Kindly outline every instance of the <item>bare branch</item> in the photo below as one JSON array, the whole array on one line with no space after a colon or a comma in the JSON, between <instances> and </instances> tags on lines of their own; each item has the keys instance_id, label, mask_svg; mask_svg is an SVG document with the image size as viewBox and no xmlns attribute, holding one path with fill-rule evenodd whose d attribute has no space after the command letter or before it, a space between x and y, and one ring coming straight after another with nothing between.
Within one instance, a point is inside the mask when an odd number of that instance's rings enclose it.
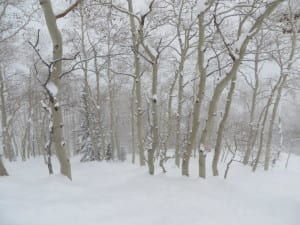
<instances>
[{"instance_id":1,"label":"bare branch","mask_svg":"<svg viewBox=\"0 0 300 225\"><path fill-rule=\"evenodd\" d=\"M80 53L78 51L73 57L69 58L64 57L59 59L57 59L51 62L51 64L54 64L60 61L68 61L75 60Z\"/></svg>"},{"instance_id":2,"label":"bare branch","mask_svg":"<svg viewBox=\"0 0 300 225\"><path fill-rule=\"evenodd\" d=\"M65 16L74 9L75 9L75 8L81 1L82 0L77 0L76 2L64 11L63 12L56 15L56 19L57 19L61 18Z\"/></svg>"},{"instance_id":3,"label":"bare branch","mask_svg":"<svg viewBox=\"0 0 300 225\"><path fill-rule=\"evenodd\" d=\"M33 15L38 9L35 9L28 17L28 18L24 23L23 25L19 27L16 31L9 35L5 37L0 40L0 43L5 41L15 36L16 35L28 25L31 20Z\"/></svg>"},{"instance_id":4,"label":"bare branch","mask_svg":"<svg viewBox=\"0 0 300 225\"><path fill-rule=\"evenodd\" d=\"M111 3L107 3L109 4L102 4L104 5L108 5L115 9L116 10L125 14L130 15L128 16L133 16L140 24L141 20L136 14L132 13L131 12L127 10L117 6Z\"/></svg>"},{"instance_id":5,"label":"bare branch","mask_svg":"<svg viewBox=\"0 0 300 225\"><path fill-rule=\"evenodd\" d=\"M140 22L143 27L144 25L145 19L152 11L154 2L156 1L154 0L152 0L149 5L149 9L145 14L141 16L141 22Z\"/></svg>"},{"instance_id":6,"label":"bare branch","mask_svg":"<svg viewBox=\"0 0 300 225\"><path fill-rule=\"evenodd\" d=\"M128 73L114 71L113 69L108 69L115 74L120 75L128 76L134 78L135 80L136 76L135 75Z\"/></svg>"},{"instance_id":7,"label":"bare branch","mask_svg":"<svg viewBox=\"0 0 300 225\"><path fill-rule=\"evenodd\" d=\"M50 64L47 63L42 57L39 52L39 50L38 50L36 45L34 45L29 41L28 40L29 45L33 48L36 53L41 61L42 61L43 64L49 68L50 68Z\"/></svg>"}]
</instances>

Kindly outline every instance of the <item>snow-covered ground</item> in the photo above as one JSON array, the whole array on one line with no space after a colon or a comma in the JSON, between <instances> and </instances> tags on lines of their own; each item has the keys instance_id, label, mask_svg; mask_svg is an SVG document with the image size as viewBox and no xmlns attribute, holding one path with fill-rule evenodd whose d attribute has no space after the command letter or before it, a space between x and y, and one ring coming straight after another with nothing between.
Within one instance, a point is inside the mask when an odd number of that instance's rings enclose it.
<instances>
[{"instance_id":1,"label":"snow-covered ground","mask_svg":"<svg viewBox=\"0 0 300 225\"><path fill-rule=\"evenodd\" d=\"M41 159L31 160L25 162L5 163L11 177L0 177L0 225L178 225L296 225L300 225L300 157L293 156L290 161L289 168L285 169L280 165L268 172L259 171L253 175L250 169L234 163L226 181L221 177L209 177L205 181L196 177L197 166L194 160L191 170L195 172L190 178L180 177L180 171L171 164L167 166L169 173L165 175L158 172L156 176L148 176L147 169L128 163L108 163L102 162L80 163L78 158L72 159L73 178L72 182L60 175L48 176L46 167Z\"/></svg>"}]
</instances>

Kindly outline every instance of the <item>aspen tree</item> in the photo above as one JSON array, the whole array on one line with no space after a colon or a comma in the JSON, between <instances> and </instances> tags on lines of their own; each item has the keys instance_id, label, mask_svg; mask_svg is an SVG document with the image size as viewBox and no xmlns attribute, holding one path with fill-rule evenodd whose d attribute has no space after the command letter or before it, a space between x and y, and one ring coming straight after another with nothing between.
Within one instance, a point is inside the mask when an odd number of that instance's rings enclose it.
<instances>
[{"instance_id":1,"label":"aspen tree","mask_svg":"<svg viewBox=\"0 0 300 225\"><path fill-rule=\"evenodd\" d=\"M205 93L206 80L207 74L206 67L204 66L205 48L205 15L211 7L215 0L207 1L207 6L202 10L198 16L198 25L199 33L197 50L198 52L198 71L199 75L198 90L195 100L193 104L192 121L192 127L189 133L186 149L185 148L182 163L182 169L181 171L183 176L189 176L189 163L193 148L197 136L200 123L199 119L200 117L200 112L202 103Z\"/></svg>"},{"instance_id":2,"label":"aspen tree","mask_svg":"<svg viewBox=\"0 0 300 225\"><path fill-rule=\"evenodd\" d=\"M62 65L63 47L62 36L60 31L57 25L57 19L61 18L65 16L79 4L80 0L78 0L72 5L60 14L55 15L53 10L51 0L40 0L39 2L42 8L47 26L52 41L53 49L53 59L55 62L53 70L51 72L48 83L46 84L46 88L48 88L48 92L50 100L50 106L53 118L53 140L56 152L56 154L60 164L60 172L64 175L71 179L72 179L71 170L71 166L70 161L68 156L68 152L64 138L63 127L64 126L61 108L59 104L60 92L61 85Z\"/></svg>"},{"instance_id":3,"label":"aspen tree","mask_svg":"<svg viewBox=\"0 0 300 225\"><path fill-rule=\"evenodd\" d=\"M219 100L223 91L232 78L236 76L241 63L246 53L247 48L250 41L259 31L261 28L265 19L285 0L276 0L268 4L267 4L264 10L251 27L248 33L242 35L242 31L246 22L250 15L246 15L242 21L239 25L237 36L239 41L241 42L240 44L234 52L229 48L227 43L225 43L228 49L230 57L232 58L233 63L231 68L226 77L221 80L216 86L212 97L209 103L209 106L207 118L203 131L201 135L200 142L199 167L199 176L205 179L206 175L205 163L206 161L206 149L209 148L208 145L209 138L212 134L212 131L215 123L215 119L216 111L218 106ZM220 29L218 29L221 36L222 36ZM217 21L216 26L218 27ZM225 41L223 36L222 39Z\"/></svg>"},{"instance_id":4,"label":"aspen tree","mask_svg":"<svg viewBox=\"0 0 300 225\"><path fill-rule=\"evenodd\" d=\"M268 170L269 168L270 156L271 149L271 144L273 136L273 129L279 105L284 87L288 79L287 79L290 74L291 74L291 70L293 65L297 47L297 31L294 23L292 23L292 33L290 38L291 40L290 52L288 58L286 62L282 62L282 60L278 60L279 63L281 68L281 76L283 77L278 89L273 108L270 120L270 124L269 124L267 140L265 158L264 166L264 170ZM293 20L292 16L291 15L291 20ZM278 55L279 58L282 55ZM286 68L282 68L286 65Z\"/></svg>"},{"instance_id":5,"label":"aspen tree","mask_svg":"<svg viewBox=\"0 0 300 225\"><path fill-rule=\"evenodd\" d=\"M7 117L6 106L6 99L4 94L5 90L4 81L4 75L2 67L0 67L0 88L1 112L1 116L2 136L2 147L4 155L7 158L11 161L14 159L14 153L11 140L11 136L9 134L9 122Z\"/></svg>"},{"instance_id":6,"label":"aspen tree","mask_svg":"<svg viewBox=\"0 0 300 225\"><path fill-rule=\"evenodd\" d=\"M137 140L139 155L139 162L141 166L145 165L144 143L143 142L142 121L142 97L141 84L142 86L141 79L142 75L140 59L139 53L140 49L140 41L138 37L138 33L136 28L135 19L133 15L132 16L133 10L132 0L127 0L128 4L128 10L130 14L129 16L130 20L131 34L133 48L134 60L134 66L135 72L134 70L135 78L135 99L136 104L135 109L136 112Z\"/></svg>"},{"instance_id":7,"label":"aspen tree","mask_svg":"<svg viewBox=\"0 0 300 225\"><path fill-rule=\"evenodd\" d=\"M257 104L257 100L260 83L259 74L260 51L263 46L263 41L264 37L262 36L259 41L257 39L256 42L256 46L254 60L254 80L255 78L254 84L255 85L251 84L252 94L250 110L249 123L249 127L248 136L245 155L244 155L243 159L243 163L244 165L248 164L249 159L253 148L256 141L257 132L255 129L255 115Z\"/></svg>"},{"instance_id":8,"label":"aspen tree","mask_svg":"<svg viewBox=\"0 0 300 225\"><path fill-rule=\"evenodd\" d=\"M95 131L94 123L91 118L92 114L89 102L91 97L90 89L88 81L88 64L86 47L85 40L85 35L86 37L85 30L85 24L83 10L83 6L81 2L80 4L79 11L81 23L80 25L81 31L81 48L83 57L82 68L84 76L84 97L87 103L85 109L86 107L87 121L87 127L89 135L91 140L93 155L93 159L99 161L100 159L100 155L98 150L97 141L94 133Z\"/></svg>"}]
</instances>

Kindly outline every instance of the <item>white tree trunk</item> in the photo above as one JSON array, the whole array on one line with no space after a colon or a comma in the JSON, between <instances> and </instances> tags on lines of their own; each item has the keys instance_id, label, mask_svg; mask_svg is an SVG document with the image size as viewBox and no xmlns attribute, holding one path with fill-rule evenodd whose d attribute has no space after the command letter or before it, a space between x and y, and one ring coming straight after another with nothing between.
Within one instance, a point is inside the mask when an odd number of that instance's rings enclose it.
<instances>
[{"instance_id":1,"label":"white tree trunk","mask_svg":"<svg viewBox=\"0 0 300 225\"><path fill-rule=\"evenodd\" d=\"M238 57L233 58L233 64L231 69L227 76L216 85L212 98L209 104L208 114L205 126L200 139L200 145L208 149L209 139L212 134L213 128L214 127L216 111L218 106L219 100L223 91L232 78L236 76L241 63L245 55L248 44L252 37L256 35L261 28L265 19L273 12L280 3L285 0L278 0L273 2L268 5L263 13L258 17L256 21L252 26L250 30L249 34L243 41L239 50ZM205 161L206 154L200 154L199 165L199 176L205 178L205 170L200 163ZM202 167L204 171L200 172ZM240 39L240 31L238 37Z\"/></svg>"},{"instance_id":2,"label":"white tree trunk","mask_svg":"<svg viewBox=\"0 0 300 225\"><path fill-rule=\"evenodd\" d=\"M142 105L141 76L142 76L141 71L141 67L139 54L140 44L140 40L138 40L135 22L134 18L131 14L130 17L130 22L132 38L132 42L134 51L134 55L135 79L135 91L136 105L135 109L136 109L137 136L137 140L139 155L139 161L141 166L145 166L145 160L144 145L143 141L142 122ZM128 9L130 13L133 13L133 9L132 0L128 0Z\"/></svg>"},{"instance_id":3,"label":"white tree trunk","mask_svg":"<svg viewBox=\"0 0 300 225\"><path fill-rule=\"evenodd\" d=\"M88 81L88 67L87 54L85 44L85 36L84 21L84 17L81 4L80 3L80 8L81 30L81 46L83 57L84 62L82 64L82 68L84 76L84 93L87 105L86 106L87 122L87 127L91 141L93 154L93 160L100 160L100 157L98 149L97 142L94 132L95 131L94 122L93 122L91 117L92 113L90 105L90 100L91 96L90 89Z\"/></svg>"},{"instance_id":4,"label":"white tree trunk","mask_svg":"<svg viewBox=\"0 0 300 225\"><path fill-rule=\"evenodd\" d=\"M258 93L259 83L259 76L258 78L259 72L259 51L261 47L261 44L257 47L255 55L254 68L255 83L253 89L252 97L251 102L250 116L249 123L249 135L248 137L246 151L243 159L243 163L244 165L248 164L249 159L255 142L256 140L256 133L254 123L254 117L256 109L257 102L256 101Z\"/></svg>"},{"instance_id":5,"label":"white tree trunk","mask_svg":"<svg viewBox=\"0 0 300 225\"><path fill-rule=\"evenodd\" d=\"M235 88L236 81L236 77L235 75L232 79L229 92L227 96L227 98L224 113L223 117L219 125L219 127L217 133L217 137L215 146L215 150L213 159L212 168L213 174L214 176L218 176L219 175L218 168L218 164L221 153L222 146L223 134L228 116L229 116L230 109ZM199 175L201 171L200 169L199 173Z\"/></svg>"},{"instance_id":6,"label":"white tree trunk","mask_svg":"<svg viewBox=\"0 0 300 225\"><path fill-rule=\"evenodd\" d=\"M51 37L52 42L53 46L53 60L57 60L57 61L51 74L50 75L50 80L56 87L58 92L56 96L50 96L50 106L53 117L53 140L56 152L56 154L60 164L60 172L64 175L71 179L72 179L71 170L71 166L70 161L68 156L68 152L64 138L63 127L63 121L62 112L59 104L57 104L59 96L61 84L61 80L60 76L62 73L62 64L63 46L61 33L57 25L56 21L56 17L53 11L52 6L50 0L40 0L40 4L44 13L45 18L48 30Z\"/></svg>"},{"instance_id":7,"label":"white tree trunk","mask_svg":"<svg viewBox=\"0 0 300 225\"><path fill-rule=\"evenodd\" d=\"M259 145L257 155L254 162L252 169L253 172L255 172L258 166L259 162L262 152L264 140L265 130L265 128L267 120L270 107L272 103L275 92L277 91L283 79L283 78L281 75L277 82L273 88L271 92L264 110L265 110L263 114L264 114L263 119L261 126L259 140Z\"/></svg>"},{"instance_id":8,"label":"white tree trunk","mask_svg":"<svg viewBox=\"0 0 300 225\"><path fill-rule=\"evenodd\" d=\"M3 74L2 73L2 69L0 66L0 90L1 110L1 116L2 136L2 146L3 152L5 157L9 159L9 161L13 161L14 157L14 153L11 140L11 136L9 135L9 131L7 118L6 105L6 101L4 93L5 91Z\"/></svg>"},{"instance_id":9,"label":"white tree trunk","mask_svg":"<svg viewBox=\"0 0 300 225\"><path fill-rule=\"evenodd\" d=\"M281 76L283 76L281 83L278 89L277 95L275 101L273 109L268 132L268 136L266 148L265 161L264 166L264 170L268 170L269 169L270 155L270 148L272 140L273 134L273 128L278 109L279 104L281 99L281 95L284 87L287 81L288 75L290 74L294 60L297 44L297 34L294 27L294 29L291 38L291 48L289 56L286 70L285 74L281 74ZM281 68L283 72L284 70L285 69ZM283 65L280 66L283 67Z\"/></svg>"},{"instance_id":10,"label":"white tree trunk","mask_svg":"<svg viewBox=\"0 0 300 225\"><path fill-rule=\"evenodd\" d=\"M199 120L201 107L203 99L205 94L206 78L206 69L204 65L204 61L205 33L205 27L204 22L205 12L202 12L198 17L199 34L198 45L198 69L199 75L198 92L195 99L193 107L192 122L192 128L190 133L189 133L187 145L185 150L184 153L182 161L182 175L187 176L189 176L189 162L192 152L193 147L197 136L200 122Z\"/></svg>"}]
</instances>

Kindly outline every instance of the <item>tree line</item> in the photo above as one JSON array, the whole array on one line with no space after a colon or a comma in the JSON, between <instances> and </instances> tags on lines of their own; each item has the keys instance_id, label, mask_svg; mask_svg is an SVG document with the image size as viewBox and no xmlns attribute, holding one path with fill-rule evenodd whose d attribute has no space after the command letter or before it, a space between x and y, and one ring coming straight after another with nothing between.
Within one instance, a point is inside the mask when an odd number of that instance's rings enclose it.
<instances>
[{"instance_id":1,"label":"tree line","mask_svg":"<svg viewBox=\"0 0 300 225\"><path fill-rule=\"evenodd\" d=\"M299 89L299 56L300 4L294 0L272 0L230 1L208 0L204 1L190 0L159 0L143 1L82 0L60 3L52 0L39 0L30 7L23 1L15 2L1 1L0 34L0 85L2 142L3 156L12 162L19 157L23 160L41 155L48 167L49 173L53 173L51 158L54 153L60 164L60 172L72 180L70 156L81 155L81 161L125 160L127 153L131 153L131 162L147 167L151 176L159 169L166 173L165 163L171 159L184 177L190 175L189 163L192 157L198 157L199 177L205 178L210 166L214 176L219 176L219 161L227 162L226 177L231 163L235 161L251 166L254 173L260 165L266 170L276 163L282 151L292 147L297 140L300 129L296 122L288 118L292 109L284 109L288 101L296 100ZM8 175L3 162L0 158L0 175ZM213 154L213 162L207 164L207 154Z\"/></svg>"}]
</instances>

